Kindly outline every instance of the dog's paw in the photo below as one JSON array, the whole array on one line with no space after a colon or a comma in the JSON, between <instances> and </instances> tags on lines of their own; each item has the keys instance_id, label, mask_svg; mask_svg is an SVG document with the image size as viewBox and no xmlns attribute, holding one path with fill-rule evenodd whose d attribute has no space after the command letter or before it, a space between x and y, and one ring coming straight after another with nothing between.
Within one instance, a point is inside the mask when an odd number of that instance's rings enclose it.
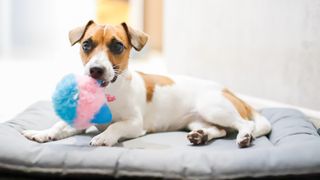
<instances>
[{"instance_id":1,"label":"dog's paw","mask_svg":"<svg viewBox=\"0 0 320 180\"><path fill-rule=\"evenodd\" d=\"M206 144L208 141L208 136L204 131L200 129L201 130L194 130L189 133L188 133L187 137L192 144L195 145Z\"/></svg>"},{"instance_id":2,"label":"dog's paw","mask_svg":"<svg viewBox=\"0 0 320 180\"><path fill-rule=\"evenodd\" d=\"M238 146L241 148L249 147L250 146L252 141L253 141L253 137L252 135L247 133L247 134L242 135L238 135L237 138L236 143L237 141Z\"/></svg>"},{"instance_id":3,"label":"dog's paw","mask_svg":"<svg viewBox=\"0 0 320 180\"><path fill-rule=\"evenodd\" d=\"M22 135L26 137L27 139L35 141L41 143L57 140L57 139L53 133L52 133L48 130L39 130L41 131L35 130L24 130L23 132L22 130Z\"/></svg>"},{"instance_id":4,"label":"dog's paw","mask_svg":"<svg viewBox=\"0 0 320 180\"><path fill-rule=\"evenodd\" d=\"M95 146L110 146L108 147L112 146L118 142L118 139L117 139L112 136L108 135L104 133L100 133L102 134L97 135L91 139L90 145Z\"/></svg>"}]
</instances>

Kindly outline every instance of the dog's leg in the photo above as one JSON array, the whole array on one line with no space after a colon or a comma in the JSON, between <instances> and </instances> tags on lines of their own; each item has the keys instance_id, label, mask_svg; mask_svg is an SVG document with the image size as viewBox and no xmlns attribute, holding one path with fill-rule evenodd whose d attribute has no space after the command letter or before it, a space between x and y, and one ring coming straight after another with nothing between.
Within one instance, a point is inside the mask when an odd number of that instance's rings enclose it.
<instances>
[{"instance_id":1,"label":"dog's leg","mask_svg":"<svg viewBox=\"0 0 320 180\"><path fill-rule=\"evenodd\" d=\"M218 125L222 127L229 127L238 130L238 134L236 140L236 142L240 148L251 146L250 145L254 137L252 136L254 128L254 121L248 120L243 119L234 107L224 98L220 95L217 95L210 99L210 94L203 94L203 96L198 99L196 106L197 111L202 118L209 123Z\"/></svg>"},{"instance_id":2,"label":"dog's leg","mask_svg":"<svg viewBox=\"0 0 320 180\"><path fill-rule=\"evenodd\" d=\"M234 124L234 128L238 130L238 132L237 136L236 141L239 147L242 148L248 147L250 146L252 141L253 141L253 137L254 123L255 122L247 120L240 118L242 117L238 117Z\"/></svg>"},{"instance_id":3,"label":"dog's leg","mask_svg":"<svg viewBox=\"0 0 320 180\"><path fill-rule=\"evenodd\" d=\"M125 120L116 122L108 126L107 129L98 135L94 137L93 138L90 143L90 145L97 146L112 146L117 143L119 139L124 138L135 138L144 135L147 131L143 130L143 126L142 119L138 118L139 119Z\"/></svg>"},{"instance_id":4,"label":"dog's leg","mask_svg":"<svg viewBox=\"0 0 320 180\"><path fill-rule=\"evenodd\" d=\"M251 142L252 142L253 138L252 134L254 129L254 122L252 121L246 120L235 114L223 108L217 107L213 107L213 108L207 111L202 111L201 116L205 118L204 119L210 123L216 124L223 127L230 127L235 129L238 130L238 134L236 139L236 143L242 148L250 146Z\"/></svg>"},{"instance_id":5,"label":"dog's leg","mask_svg":"<svg viewBox=\"0 0 320 180\"><path fill-rule=\"evenodd\" d=\"M71 127L64 122L63 121L59 121L52 127L48 129L42 130L26 130L22 131L22 135L31 140L41 143L63 139L68 137L83 133L86 130L78 130Z\"/></svg>"},{"instance_id":6,"label":"dog's leg","mask_svg":"<svg viewBox=\"0 0 320 180\"><path fill-rule=\"evenodd\" d=\"M192 132L188 133L187 137L192 144L196 145L205 144L209 141L215 138L218 138L226 136L227 132L223 129L210 124L203 121L194 121L189 124L188 127L191 131Z\"/></svg>"}]
</instances>

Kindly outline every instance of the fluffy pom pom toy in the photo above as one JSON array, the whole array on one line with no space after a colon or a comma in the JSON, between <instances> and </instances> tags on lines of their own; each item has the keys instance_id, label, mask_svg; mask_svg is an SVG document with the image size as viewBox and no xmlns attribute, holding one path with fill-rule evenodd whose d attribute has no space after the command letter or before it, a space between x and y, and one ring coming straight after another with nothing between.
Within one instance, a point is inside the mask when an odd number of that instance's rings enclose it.
<instances>
[{"instance_id":1,"label":"fluffy pom pom toy","mask_svg":"<svg viewBox=\"0 0 320 180\"><path fill-rule=\"evenodd\" d=\"M96 80L88 76L82 75L77 75L69 74L62 79L57 85L54 93L52 97L52 101L54 109L56 113L59 117L70 125L78 129L88 128L90 126L94 124L105 124L111 122L112 118L111 112L107 104L107 98L110 99L110 97L106 97L104 90L100 85L99 81Z\"/></svg>"}]
</instances>

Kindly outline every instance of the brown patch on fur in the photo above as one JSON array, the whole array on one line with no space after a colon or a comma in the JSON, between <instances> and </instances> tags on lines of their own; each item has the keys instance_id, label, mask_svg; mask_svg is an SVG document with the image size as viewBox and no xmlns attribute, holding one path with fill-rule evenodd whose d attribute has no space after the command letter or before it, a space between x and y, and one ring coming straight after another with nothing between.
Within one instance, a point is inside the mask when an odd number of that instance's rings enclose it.
<instances>
[{"instance_id":1,"label":"brown patch on fur","mask_svg":"<svg viewBox=\"0 0 320 180\"><path fill-rule=\"evenodd\" d=\"M132 79L132 75L131 74L125 78L127 79L125 80L131 81Z\"/></svg>"},{"instance_id":2,"label":"brown patch on fur","mask_svg":"<svg viewBox=\"0 0 320 180\"><path fill-rule=\"evenodd\" d=\"M146 96L147 102L150 102L152 99L154 91L156 85L159 86L168 86L174 84L174 81L168 77L159 75L146 74L141 72L138 72L141 76L143 79L145 83L146 91Z\"/></svg>"},{"instance_id":3,"label":"brown patch on fur","mask_svg":"<svg viewBox=\"0 0 320 180\"><path fill-rule=\"evenodd\" d=\"M242 100L236 96L231 92L227 89L224 89L222 92L223 96L227 98L235 107L241 116L243 118L247 120L252 120L253 113L253 109L247 104Z\"/></svg>"}]
</instances>

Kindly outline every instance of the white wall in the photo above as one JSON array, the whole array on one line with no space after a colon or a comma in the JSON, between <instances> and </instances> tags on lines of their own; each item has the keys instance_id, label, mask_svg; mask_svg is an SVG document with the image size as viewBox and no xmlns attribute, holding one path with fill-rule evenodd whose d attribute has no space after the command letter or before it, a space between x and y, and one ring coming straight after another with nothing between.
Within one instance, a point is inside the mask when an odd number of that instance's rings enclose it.
<instances>
[{"instance_id":1,"label":"white wall","mask_svg":"<svg viewBox=\"0 0 320 180\"><path fill-rule=\"evenodd\" d=\"M92 0L14 0L0 0L1 10L0 16L1 36L0 52L8 54L9 51L11 56L20 56L24 57L29 56L35 56L40 54L47 55L51 55L59 53L65 49L70 48L68 40L68 32L73 28L82 25L87 21L95 18L96 1Z\"/></svg>"},{"instance_id":2,"label":"white wall","mask_svg":"<svg viewBox=\"0 0 320 180\"><path fill-rule=\"evenodd\" d=\"M320 1L315 0L209 0L165 0L164 7L164 51L171 73L181 73L214 80L224 84L237 92L319 110L320 108Z\"/></svg>"},{"instance_id":3,"label":"white wall","mask_svg":"<svg viewBox=\"0 0 320 180\"><path fill-rule=\"evenodd\" d=\"M6 56L10 53L11 41L10 37L12 36L10 34L11 30L11 25L9 17L11 13L10 12L11 8L10 7L10 0L0 0L0 55L2 56Z\"/></svg>"}]
</instances>

